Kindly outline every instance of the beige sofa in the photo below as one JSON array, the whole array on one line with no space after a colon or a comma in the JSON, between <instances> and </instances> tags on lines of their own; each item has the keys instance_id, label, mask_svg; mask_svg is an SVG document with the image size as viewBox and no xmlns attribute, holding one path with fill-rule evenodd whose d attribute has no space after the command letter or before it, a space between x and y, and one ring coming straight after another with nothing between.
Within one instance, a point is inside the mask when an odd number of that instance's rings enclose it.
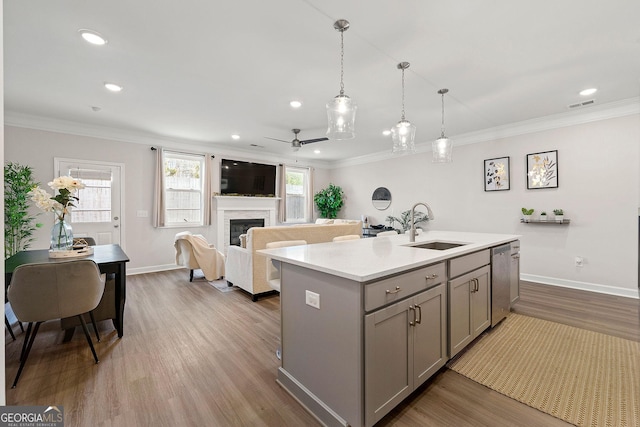
<instances>
[{"instance_id":1,"label":"beige sofa","mask_svg":"<svg viewBox=\"0 0 640 427\"><path fill-rule=\"evenodd\" d=\"M296 240L304 240L309 244L331 242L334 237L346 235L362 235L362 223L358 220L335 220L331 223L323 224L308 224L288 226L260 227L255 227L248 230L245 241L245 247L233 246L228 246L225 268L225 277L228 282L245 290L251 294L254 302L262 294L271 293L272 289L266 279L266 265L267 259L263 256L256 253L257 250L265 249L268 242Z\"/></svg>"}]
</instances>

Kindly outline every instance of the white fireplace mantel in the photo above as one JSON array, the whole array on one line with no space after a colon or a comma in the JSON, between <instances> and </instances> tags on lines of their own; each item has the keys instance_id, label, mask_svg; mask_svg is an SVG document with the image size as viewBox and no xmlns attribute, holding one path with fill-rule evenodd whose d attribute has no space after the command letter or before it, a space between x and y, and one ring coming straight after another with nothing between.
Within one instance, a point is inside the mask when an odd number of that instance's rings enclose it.
<instances>
[{"instance_id":1,"label":"white fireplace mantel","mask_svg":"<svg viewBox=\"0 0 640 427\"><path fill-rule=\"evenodd\" d=\"M222 250L226 254L230 236L230 219L264 219L265 226L274 226L277 222L277 211L280 198L270 197L221 196L214 196L214 203L216 214L216 234L217 238L216 247Z\"/></svg>"}]
</instances>

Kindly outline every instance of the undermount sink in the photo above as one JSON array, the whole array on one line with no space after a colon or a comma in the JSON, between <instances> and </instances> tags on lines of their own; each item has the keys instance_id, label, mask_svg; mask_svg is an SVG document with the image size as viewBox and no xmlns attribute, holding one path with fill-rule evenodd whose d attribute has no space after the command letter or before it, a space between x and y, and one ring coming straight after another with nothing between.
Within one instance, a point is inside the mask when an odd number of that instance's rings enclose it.
<instances>
[{"instance_id":1,"label":"undermount sink","mask_svg":"<svg viewBox=\"0 0 640 427\"><path fill-rule=\"evenodd\" d=\"M466 245L468 243L455 243L439 241L434 241L432 242L425 243L414 245L410 245L411 247L424 249L441 250L445 250L455 248Z\"/></svg>"}]
</instances>

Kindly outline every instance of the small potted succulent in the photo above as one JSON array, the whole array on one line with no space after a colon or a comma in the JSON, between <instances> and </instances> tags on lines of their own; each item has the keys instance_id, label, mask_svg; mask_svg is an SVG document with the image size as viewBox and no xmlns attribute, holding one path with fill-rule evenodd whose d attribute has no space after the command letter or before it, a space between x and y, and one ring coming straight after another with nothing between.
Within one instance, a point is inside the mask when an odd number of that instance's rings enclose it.
<instances>
[{"instance_id":1,"label":"small potted succulent","mask_svg":"<svg viewBox=\"0 0 640 427\"><path fill-rule=\"evenodd\" d=\"M530 209L522 207L523 221L526 222L530 222L532 214L534 213L534 209L532 208Z\"/></svg>"},{"instance_id":2,"label":"small potted succulent","mask_svg":"<svg viewBox=\"0 0 640 427\"><path fill-rule=\"evenodd\" d=\"M547 215L546 211L542 211L540 215L540 221L547 221Z\"/></svg>"},{"instance_id":3,"label":"small potted succulent","mask_svg":"<svg viewBox=\"0 0 640 427\"><path fill-rule=\"evenodd\" d=\"M555 217L555 221L561 223L563 222L564 214L563 210L561 209L555 209L553 210Z\"/></svg>"}]
</instances>

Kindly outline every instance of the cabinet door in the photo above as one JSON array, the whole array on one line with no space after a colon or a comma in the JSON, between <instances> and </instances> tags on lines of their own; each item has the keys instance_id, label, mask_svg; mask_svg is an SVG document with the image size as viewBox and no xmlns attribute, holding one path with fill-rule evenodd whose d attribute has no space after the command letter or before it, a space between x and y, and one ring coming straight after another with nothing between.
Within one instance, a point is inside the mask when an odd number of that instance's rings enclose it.
<instances>
[{"instance_id":1,"label":"cabinet door","mask_svg":"<svg viewBox=\"0 0 640 427\"><path fill-rule=\"evenodd\" d=\"M471 302L470 297L472 282L472 274L467 274L458 278L448 282L448 305L449 327L448 341L449 343L449 358L453 357L471 341L473 332L471 328Z\"/></svg>"},{"instance_id":2,"label":"cabinet door","mask_svg":"<svg viewBox=\"0 0 640 427\"><path fill-rule=\"evenodd\" d=\"M365 316L365 425L372 426L412 392L412 379L410 368L413 363L412 348L413 331L414 311L411 298L372 313Z\"/></svg>"},{"instance_id":3,"label":"cabinet door","mask_svg":"<svg viewBox=\"0 0 640 427\"><path fill-rule=\"evenodd\" d=\"M491 315L490 270L488 265L473 272L472 282L475 281L475 286L472 286L471 297L472 339L478 336L491 325Z\"/></svg>"},{"instance_id":4,"label":"cabinet door","mask_svg":"<svg viewBox=\"0 0 640 427\"><path fill-rule=\"evenodd\" d=\"M413 297L416 322L412 329L414 335L413 344L413 388L416 388L438 371L447 362L447 342L446 338L447 322L446 286L442 284Z\"/></svg>"}]
</instances>

